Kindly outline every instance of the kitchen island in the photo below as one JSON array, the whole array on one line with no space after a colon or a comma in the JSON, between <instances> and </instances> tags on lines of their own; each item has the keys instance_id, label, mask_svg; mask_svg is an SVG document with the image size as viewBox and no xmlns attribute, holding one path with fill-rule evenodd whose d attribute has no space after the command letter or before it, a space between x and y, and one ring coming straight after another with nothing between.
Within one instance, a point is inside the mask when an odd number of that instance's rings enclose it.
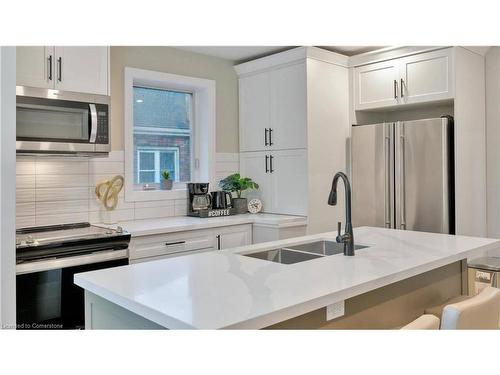
<instances>
[{"instance_id":1,"label":"kitchen island","mask_svg":"<svg viewBox=\"0 0 500 375\"><path fill-rule=\"evenodd\" d=\"M228 250L189 255L74 275L75 283L85 289L86 329L132 328L201 329L239 328L244 329L277 328L396 328L419 316L426 307L441 303L447 299L467 292L466 259L483 255L500 247L500 240L366 227L354 229L355 243L367 247L356 250L356 256L350 257L339 254L316 258L293 264L283 264L243 255L274 249L286 248L321 240L335 241L336 233L331 232L247 246Z\"/></svg>"}]
</instances>

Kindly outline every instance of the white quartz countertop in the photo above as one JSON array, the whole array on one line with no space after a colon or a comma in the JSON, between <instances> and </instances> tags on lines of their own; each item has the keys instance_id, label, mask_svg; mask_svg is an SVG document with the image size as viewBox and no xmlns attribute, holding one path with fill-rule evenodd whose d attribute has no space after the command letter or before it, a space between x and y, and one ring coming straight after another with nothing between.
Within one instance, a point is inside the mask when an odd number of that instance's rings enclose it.
<instances>
[{"instance_id":1,"label":"white quartz countertop","mask_svg":"<svg viewBox=\"0 0 500 375\"><path fill-rule=\"evenodd\" d=\"M349 257L339 254L288 265L242 256L241 253L260 251L325 239L334 240L337 233L333 232L247 246L228 250L203 253L78 274L75 275L75 283L85 289L162 326L173 329L261 328L317 309L469 257L479 256L500 247L500 240L367 227L355 228L356 243L371 246L357 251L355 256Z\"/></svg>"},{"instance_id":2,"label":"white quartz countertop","mask_svg":"<svg viewBox=\"0 0 500 375\"><path fill-rule=\"evenodd\" d=\"M202 218L186 216L163 218L146 219L129 221L122 221L115 225L95 224L108 227L115 227L118 225L129 232L134 237L148 235L160 234L183 231L203 229L225 226L244 224L254 224L280 227L307 225L307 218L302 216L298 216L271 214L260 213L258 214L247 214L234 215L225 217Z\"/></svg>"}]
</instances>

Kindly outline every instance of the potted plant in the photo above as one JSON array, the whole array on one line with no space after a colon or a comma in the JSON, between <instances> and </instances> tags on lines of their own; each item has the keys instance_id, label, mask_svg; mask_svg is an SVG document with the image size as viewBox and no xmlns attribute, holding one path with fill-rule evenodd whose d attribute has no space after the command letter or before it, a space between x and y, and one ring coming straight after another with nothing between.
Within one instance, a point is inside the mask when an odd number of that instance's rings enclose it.
<instances>
[{"instance_id":1,"label":"potted plant","mask_svg":"<svg viewBox=\"0 0 500 375\"><path fill-rule=\"evenodd\" d=\"M162 173L161 185L160 186L162 190L171 190L173 185L173 181L170 178L170 172L167 170L163 170Z\"/></svg>"},{"instance_id":2,"label":"potted plant","mask_svg":"<svg viewBox=\"0 0 500 375\"><path fill-rule=\"evenodd\" d=\"M232 197L232 206L236 213L247 213L247 199L241 197L243 191L250 189L258 189L259 187L257 183L253 182L251 178L246 177L242 179L239 173L235 173L225 178L219 182L219 186L220 186L222 190L230 193ZM235 198L231 193L236 192L237 197Z\"/></svg>"}]
</instances>

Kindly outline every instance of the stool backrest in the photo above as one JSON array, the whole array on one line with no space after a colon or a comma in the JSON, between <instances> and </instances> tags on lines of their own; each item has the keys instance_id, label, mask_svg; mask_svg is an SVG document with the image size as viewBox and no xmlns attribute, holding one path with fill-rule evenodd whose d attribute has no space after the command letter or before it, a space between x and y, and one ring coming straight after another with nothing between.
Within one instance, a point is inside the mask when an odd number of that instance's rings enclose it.
<instances>
[{"instance_id":1,"label":"stool backrest","mask_svg":"<svg viewBox=\"0 0 500 375\"><path fill-rule=\"evenodd\" d=\"M424 314L415 320L404 326L400 329L407 330L438 330L440 323L440 319L434 315L428 314Z\"/></svg>"},{"instance_id":2,"label":"stool backrest","mask_svg":"<svg viewBox=\"0 0 500 375\"><path fill-rule=\"evenodd\" d=\"M498 329L500 318L500 289L488 286L477 295L467 300L445 306L442 316L441 325L441 329Z\"/></svg>"}]
</instances>

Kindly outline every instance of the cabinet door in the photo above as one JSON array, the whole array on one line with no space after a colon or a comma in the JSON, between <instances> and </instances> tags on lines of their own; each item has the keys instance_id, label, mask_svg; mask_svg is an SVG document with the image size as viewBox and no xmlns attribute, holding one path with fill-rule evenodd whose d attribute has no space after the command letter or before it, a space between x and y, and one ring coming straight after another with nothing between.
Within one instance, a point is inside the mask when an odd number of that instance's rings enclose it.
<instances>
[{"instance_id":1,"label":"cabinet door","mask_svg":"<svg viewBox=\"0 0 500 375\"><path fill-rule=\"evenodd\" d=\"M355 109L358 110L378 108L396 105L400 103L400 92L399 87L400 83L399 68L399 59L382 62L355 68L354 75Z\"/></svg>"},{"instance_id":2,"label":"cabinet door","mask_svg":"<svg viewBox=\"0 0 500 375\"><path fill-rule=\"evenodd\" d=\"M266 134L267 129L270 127L270 112L269 89L269 72L257 74L239 79L239 107L240 129L240 151L256 151L268 149Z\"/></svg>"},{"instance_id":3,"label":"cabinet door","mask_svg":"<svg viewBox=\"0 0 500 375\"><path fill-rule=\"evenodd\" d=\"M432 52L415 55L400 59L401 78L402 90L401 94L403 103L415 103L449 99L453 99L454 93L453 66L453 58L451 49L445 49Z\"/></svg>"},{"instance_id":4,"label":"cabinet door","mask_svg":"<svg viewBox=\"0 0 500 375\"><path fill-rule=\"evenodd\" d=\"M308 199L308 191L307 150L288 150L272 152L271 167L271 209L269 212L280 214L303 215L307 215ZM314 190L310 193L314 194Z\"/></svg>"},{"instance_id":5,"label":"cabinet door","mask_svg":"<svg viewBox=\"0 0 500 375\"><path fill-rule=\"evenodd\" d=\"M56 58L55 65L55 86L57 89L69 91L95 94L108 95L108 47L78 47L55 47L55 54Z\"/></svg>"},{"instance_id":6,"label":"cabinet door","mask_svg":"<svg viewBox=\"0 0 500 375\"><path fill-rule=\"evenodd\" d=\"M55 58L53 54L53 47L37 46L39 47L16 47L16 84L22 86L27 86L41 88L53 88L55 79L54 73L55 71Z\"/></svg>"},{"instance_id":7,"label":"cabinet door","mask_svg":"<svg viewBox=\"0 0 500 375\"><path fill-rule=\"evenodd\" d=\"M249 245L252 243L252 232L251 225L241 225L237 226L234 226L218 228L215 229L216 235L216 249L220 250L232 248Z\"/></svg>"},{"instance_id":8,"label":"cabinet door","mask_svg":"<svg viewBox=\"0 0 500 375\"><path fill-rule=\"evenodd\" d=\"M271 175L269 171L270 153L264 152L245 152L240 154L240 172L242 176L249 177L260 186L258 190L248 190L244 193L248 199L257 198L261 200L263 205L263 212L269 212L271 205L271 187L270 183Z\"/></svg>"},{"instance_id":9,"label":"cabinet door","mask_svg":"<svg viewBox=\"0 0 500 375\"><path fill-rule=\"evenodd\" d=\"M271 132L270 139L272 150L307 148L307 98L306 63L298 64L274 70L270 72L270 94Z\"/></svg>"}]
</instances>

